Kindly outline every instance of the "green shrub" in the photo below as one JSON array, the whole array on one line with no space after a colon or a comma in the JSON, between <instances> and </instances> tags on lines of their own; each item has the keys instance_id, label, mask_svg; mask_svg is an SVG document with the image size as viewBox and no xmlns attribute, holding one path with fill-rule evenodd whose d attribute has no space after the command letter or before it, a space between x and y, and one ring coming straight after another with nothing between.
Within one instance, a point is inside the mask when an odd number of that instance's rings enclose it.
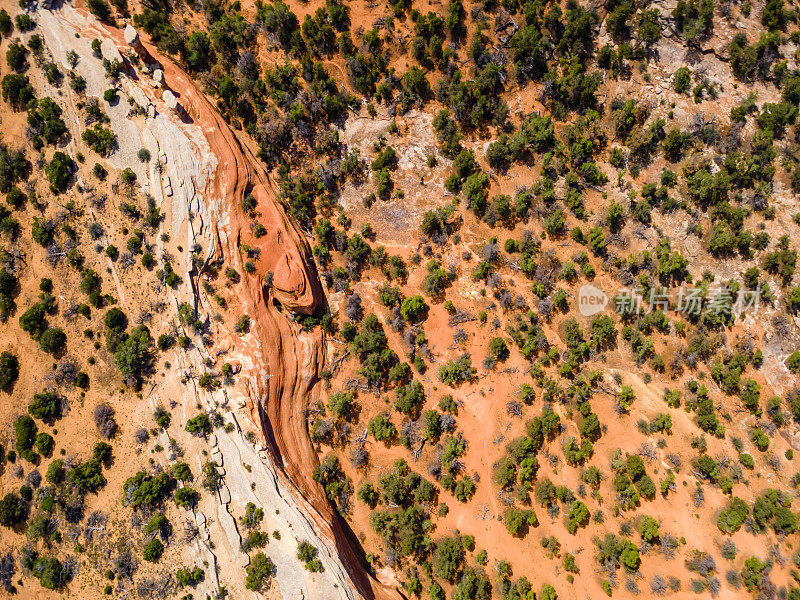
<instances>
[{"instance_id":1,"label":"green shrub","mask_svg":"<svg viewBox=\"0 0 800 600\"><path fill-rule=\"evenodd\" d=\"M202 413L188 420L186 426L186 431L194 435L205 436L211 433L212 429L208 414Z\"/></svg>"},{"instance_id":2,"label":"green shrub","mask_svg":"<svg viewBox=\"0 0 800 600\"><path fill-rule=\"evenodd\" d=\"M202 467L203 479L202 484L204 488L210 491L215 492L219 490L222 484L222 478L214 463L210 461L206 461Z\"/></svg>"},{"instance_id":3,"label":"green shrub","mask_svg":"<svg viewBox=\"0 0 800 600\"><path fill-rule=\"evenodd\" d=\"M453 493L457 500L463 503L467 502L471 499L475 492L476 486L472 479L468 477L463 477L457 481L453 489Z\"/></svg>"},{"instance_id":4,"label":"green shrub","mask_svg":"<svg viewBox=\"0 0 800 600\"><path fill-rule=\"evenodd\" d=\"M395 408L400 412L407 415L416 415L425 400L424 388L418 381L414 380L409 384L402 386L397 389L397 398L395 404Z\"/></svg>"},{"instance_id":5,"label":"green shrub","mask_svg":"<svg viewBox=\"0 0 800 600\"><path fill-rule=\"evenodd\" d=\"M21 456L27 460L31 461L35 456L32 451L37 433L37 427L35 422L28 415L22 415L14 421L14 426L16 441L15 447Z\"/></svg>"},{"instance_id":6,"label":"green shrub","mask_svg":"<svg viewBox=\"0 0 800 600\"><path fill-rule=\"evenodd\" d=\"M245 508L245 515L241 519L246 528L256 527L264 518L264 512L262 508L258 507L252 502L248 502Z\"/></svg>"},{"instance_id":7,"label":"green shrub","mask_svg":"<svg viewBox=\"0 0 800 600\"><path fill-rule=\"evenodd\" d=\"M7 64L13 71L20 72L26 70L28 66L27 59L28 50L24 45L19 42L14 42L9 45L6 54Z\"/></svg>"},{"instance_id":8,"label":"green shrub","mask_svg":"<svg viewBox=\"0 0 800 600\"><path fill-rule=\"evenodd\" d=\"M145 533L149 534L167 532L170 530L170 523L164 514L155 514L148 522L145 527Z\"/></svg>"},{"instance_id":9,"label":"green shrub","mask_svg":"<svg viewBox=\"0 0 800 600\"><path fill-rule=\"evenodd\" d=\"M305 568L312 572L319 572L324 571L321 562L317 558L318 552L316 548L306 541L302 541L298 546L297 557L301 562L305 563Z\"/></svg>"},{"instance_id":10,"label":"green shrub","mask_svg":"<svg viewBox=\"0 0 800 600\"><path fill-rule=\"evenodd\" d=\"M753 430L751 438L753 442L756 446L759 451L764 452L768 449L769 445L769 438L761 428L757 428Z\"/></svg>"},{"instance_id":11,"label":"green shrub","mask_svg":"<svg viewBox=\"0 0 800 600\"><path fill-rule=\"evenodd\" d=\"M69 581L70 573L57 558L50 558L37 558L33 565L32 572L38 579L43 588L54 590L62 588Z\"/></svg>"},{"instance_id":12,"label":"green shrub","mask_svg":"<svg viewBox=\"0 0 800 600\"><path fill-rule=\"evenodd\" d=\"M383 413L375 416L368 422L368 433L374 437L378 441L388 442L392 440L396 437L397 431L395 426L390 420L387 414Z\"/></svg>"},{"instance_id":13,"label":"green shrub","mask_svg":"<svg viewBox=\"0 0 800 600\"><path fill-rule=\"evenodd\" d=\"M191 508L196 503L199 495L192 487L186 486L179 489L175 493L174 498L177 506L187 508Z\"/></svg>"},{"instance_id":14,"label":"green shrub","mask_svg":"<svg viewBox=\"0 0 800 600\"><path fill-rule=\"evenodd\" d=\"M46 457L51 457L55 442L53 437L47 433L41 432L35 437L35 446L38 453Z\"/></svg>"},{"instance_id":15,"label":"green shrub","mask_svg":"<svg viewBox=\"0 0 800 600\"><path fill-rule=\"evenodd\" d=\"M0 501L0 525L9 528L17 527L22 524L27 520L29 511L29 505L19 495L12 493L8 493Z\"/></svg>"},{"instance_id":16,"label":"green shrub","mask_svg":"<svg viewBox=\"0 0 800 600\"><path fill-rule=\"evenodd\" d=\"M566 526L569 533L575 534L578 528L586 525L589 521L589 512L587 506L580 500L573 501L567 516L567 522Z\"/></svg>"},{"instance_id":17,"label":"green shrub","mask_svg":"<svg viewBox=\"0 0 800 600\"><path fill-rule=\"evenodd\" d=\"M348 419L352 416L354 408L354 401L353 394L339 391L330 395L327 403L328 408L337 418Z\"/></svg>"},{"instance_id":18,"label":"green shrub","mask_svg":"<svg viewBox=\"0 0 800 600\"><path fill-rule=\"evenodd\" d=\"M78 489L83 492L97 492L106 482L102 474L102 464L97 460L90 460L75 467L68 475L68 481Z\"/></svg>"},{"instance_id":19,"label":"green shrub","mask_svg":"<svg viewBox=\"0 0 800 600\"><path fill-rule=\"evenodd\" d=\"M476 371L472 366L470 354L464 354L457 359L449 361L440 367L438 374L439 380L444 383L451 386L456 386L463 382L468 382L474 378Z\"/></svg>"},{"instance_id":20,"label":"green shrub","mask_svg":"<svg viewBox=\"0 0 800 600\"><path fill-rule=\"evenodd\" d=\"M95 446L93 452L93 460L101 463L106 464L110 462L112 458L112 446L105 442L98 442Z\"/></svg>"},{"instance_id":21,"label":"green shrub","mask_svg":"<svg viewBox=\"0 0 800 600\"><path fill-rule=\"evenodd\" d=\"M741 573L742 581L746 589L750 592L754 592L761 588L762 582L762 572L767 568L767 563L762 563L757 557L752 557L745 560Z\"/></svg>"},{"instance_id":22,"label":"green shrub","mask_svg":"<svg viewBox=\"0 0 800 600\"><path fill-rule=\"evenodd\" d=\"M267 585L274 572L275 568L274 564L264 553L259 551L252 559L251 564L246 569L246 589L254 591L262 591Z\"/></svg>"},{"instance_id":23,"label":"green shrub","mask_svg":"<svg viewBox=\"0 0 800 600\"><path fill-rule=\"evenodd\" d=\"M464 562L464 549L459 537L452 537L444 539L437 544L433 557L432 565L434 574L438 577L450 582L454 581Z\"/></svg>"},{"instance_id":24,"label":"green shrub","mask_svg":"<svg viewBox=\"0 0 800 600\"><path fill-rule=\"evenodd\" d=\"M193 476L190 468L188 464L184 462L176 462L173 466L172 470L175 478L179 481L184 482L192 480Z\"/></svg>"},{"instance_id":25,"label":"green shrub","mask_svg":"<svg viewBox=\"0 0 800 600\"><path fill-rule=\"evenodd\" d=\"M143 550L143 557L146 561L155 563L160 559L164 551L164 547L161 541L156 538L152 538L145 546Z\"/></svg>"},{"instance_id":26,"label":"green shrub","mask_svg":"<svg viewBox=\"0 0 800 600\"><path fill-rule=\"evenodd\" d=\"M4 36L8 36L12 33L13 29L13 24L10 16L5 9L0 9L0 33Z\"/></svg>"},{"instance_id":27,"label":"green shrub","mask_svg":"<svg viewBox=\"0 0 800 600\"><path fill-rule=\"evenodd\" d=\"M703 454L692 461L692 466L699 472L701 476L713 482L716 482L719 476L719 466L715 460L706 454Z\"/></svg>"},{"instance_id":28,"label":"green shrub","mask_svg":"<svg viewBox=\"0 0 800 600\"><path fill-rule=\"evenodd\" d=\"M134 171L130 168L125 168L122 173L121 177L124 184L131 186L137 181L137 177Z\"/></svg>"},{"instance_id":29,"label":"green shrub","mask_svg":"<svg viewBox=\"0 0 800 600\"><path fill-rule=\"evenodd\" d=\"M728 507L720 512L717 521L717 526L722 532L731 534L739 530L749 513L749 508L746 502L734 496L730 501Z\"/></svg>"},{"instance_id":30,"label":"green shrub","mask_svg":"<svg viewBox=\"0 0 800 600\"><path fill-rule=\"evenodd\" d=\"M418 323L423 317L426 311L427 307L422 296L416 295L405 299L401 303L400 309L402 315L405 320L411 323Z\"/></svg>"},{"instance_id":31,"label":"green shrub","mask_svg":"<svg viewBox=\"0 0 800 600\"><path fill-rule=\"evenodd\" d=\"M204 571L200 567L196 566L191 569L184 567L180 568L176 573L176 579L181 587L193 586L193 587L200 583L204 580Z\"/></svg>"},{"instance_id":32,"label":"green shrub","mask_svg":"<svg viewBox=\"0 0 800 600\"><path fill-rule=\"evenodd\" d=\"M199 496L197 492L192 488L188 486L184 486L175 492L175 504L184 508L190 508L195 505Z\"/></svg>"},{"instance_id":33,"label":"green shrub","mask_svg":"<svg viewBox=\"0 0 800 600\"><path fill-rule=\"evenodd\" d=\"M684 66L677 69L674 74L674 88L676 92L681 94L687 92L691 83L690 72L689 68Z\"/></svg>"},{"instance_id":34,"label":"green shrub","mask_svg":"<svg viewBox=\"0 0 800 600\"><path fill-rule=\"evenodd\" d=\"M61 459L53 460L48 467L45 477L46 481L54 485L60 484L64 478L64 471L63 462Z\"/></svg>"},{"instance_id":35,"label":"green shrub","mask_svg":"<svg viewBox=\"0 0 800 600\"><path fill-rule=\"evenodd\" d=\"M51 327L43 332L39 340L40 348L45 352L52 354L57 354L66 346L67 337L63 330L59 327Z\"/></svg>"},{"instance_id":36,"label":"green shrub","mask_svg":"<svg viewBox=\"0 0 800 600\"><path fill-rule=\"evenodd\" d=\"M558 598L557 594L554 588L549 584L544 584L541 591L540 600L557 600Z\"/></svg>"},{"instance_id":37,"label":"green shrub","mask_svg":"<svg viewBox=\"0 0 800 600\"><path fill-rule=\"evenodd\" d=\"M800 373L800 351L796 351L789 356L786 361L786 365L789 370L793 373Z\"/></svg>"},{"instance_id":38,"label":"green shrub","mask_svg":"<svg viewBox=\"0 0 800 600\"><path fill-rule=\"evenodd\" d=\"M32 225L32 236L35 242L44 247L49 246L53 240L55 235L55 224L51 221L36 217L34 217Z\"/></svg>"},{"instance_id":39,"label":"green shrub","mask_svg":"<svg viewBox=\"0 0 800 600\"><path fill-rule=\"evenodd\" d=\"M27 76L15 73L6 74L2 81L2 91L3 99L9 102L13 109L19 111L36 98L35 90L31 85ZM3 191L8 191L10 184L4 187Z\"/></svg>"},{"instance_id":40,"label":"green shrub","mask_svg":"<svg viewBox=\"0 0 800 600\"><path fill-rule=\"evenodd\" d=\"M139 325L131 331L127 338L117 345L114 352L115 363L128 384L137 387L141 384L142 379L152 369L153 356L151 351L152 341L149 330L145 325Z\"/></svg>"},{"instance_id":41,"label":"green shrub","mask_svg":"<svg viewBox=\"0 0 800 600\"><path fill-rule=\"evenodd\" d=\"M521 538L526 536L530 526L534 526L538 525L538 520L532 510L521 510L513 506L507 511L505 519L506 528L512 536Z\"/></svg>"},{"instance_id":42,"label":"green shrub","mask_svg":"<svg viewBox=\"0 0 800 600\"><path fill-rule=\"evenodd\" d=\"M61 399L58 394L49 390L35 394L32 401L28 407L29 414L35 418L48 422L52 422L61 416Z\"/></svg>"},{"instance_id":43,"label":"green shrub","mask_svg":"<svg viewBox=\"0 0 800 600\"><path fill-rule=\"evenodd\" d=\"M127 479L123 487L123 504L146 509L151 509L159 505L169 493L174 485L174 480L166 473L160 473L156 475L148 475L141 470L137 474Z\"/></svg>"},{"instance_id":44,"label":"green shrub","mask_svg":"<svg viewBox=\"0 0 800 600\"><path fill-rule=\"evenodd\" d=\"M66 190L68 184L76 168L74 161L67 155L63 152L57 151L50 162L45 167L45 173L50 184L50 189L54 194L58 194Z\"/></svg>"},{"instance_id":45,"label":"green shrub","mask_svg":"<svg viewBox=\"0 0 800 600\"><path fill-rule=\"evenodd\" d=\"M17 356L8 351L4 351L0 356L0 389L8 394L12 392L15 383L19 375L19 362Z\"/></svg>"},{"instance_id":46,"label":"green shrub","mask_svg":"<svg viewBox=\"0 0 800 600\"><path fill-rule=\"evenodd\" d=\"M376 506L380 496L378 492L370 482L364 482L358 491L357 496L360 500L372 508Z\"/></svg>"}]
</instances>

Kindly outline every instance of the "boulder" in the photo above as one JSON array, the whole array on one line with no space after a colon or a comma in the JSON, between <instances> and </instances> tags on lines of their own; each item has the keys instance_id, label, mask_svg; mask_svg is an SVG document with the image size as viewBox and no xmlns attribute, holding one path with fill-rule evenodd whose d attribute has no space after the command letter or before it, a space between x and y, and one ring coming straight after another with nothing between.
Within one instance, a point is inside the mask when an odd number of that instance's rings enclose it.
<instances>
[{"instance_id":1,"label":"boulder","mask_svg":"<svg viewBox=\"0 0 800 600\"><path fill-rule=\"evenodd\" d=\"M146 109L150 102L148 98L141 88L140 88L134 84L130 84L132 85L126 86L127 91L135 103L143 109Z\"/></svg>"},{"instance_id":2,"label":"boulder","mask_svg":"<svg viewBox=\"0 0 800 600\"><path fill-rule=\"evenodd\" d=\"M124 38L127 45L133 48L138 49L141 45L139 35L137 30L129 24L124 28Z\"/></svg>"},{"instance_id":3,"label":"boulder","mask_svg":"<svg viewBox=\"0 0 800 600\"><path fill-rule=\"evenodd\" d=\"M165 90L162 96L162 98L167 105L171 109L176 109L178 105L178 101L174 93L170 90Z\"/></svg>"},{"instance_id":4,"label":"boulder","mask_svg":"<svg viewBox=\"0 0 800 600\"><path fill-rule=\"evenodd\" d=\"M117 62L118 64L122 65L124 61L121 53L114 43L106 39L101 42L101 55L111 63Z\"/></svg>"},{"instance_id":5,"label":"boulder","mask_svg":"<svg viewBox=\"0 0 800 600\"><path fill-rule=\"evenodd\" d=\"M183 111L183 107L181 106L177 98L171 90L165 90L163 93L162 98L169 108L176 113L180 115Z\"/></svg>"}]
</instances>

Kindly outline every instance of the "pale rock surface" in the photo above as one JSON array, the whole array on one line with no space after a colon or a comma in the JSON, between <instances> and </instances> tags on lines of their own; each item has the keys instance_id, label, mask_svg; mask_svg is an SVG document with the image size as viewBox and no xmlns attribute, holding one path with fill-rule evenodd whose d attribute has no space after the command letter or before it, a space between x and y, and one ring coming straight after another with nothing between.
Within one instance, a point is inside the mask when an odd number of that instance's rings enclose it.
<instances>
[{"instance_id":1,"label":"pale rock surface","mask_svg":"<svg viewBox=\"0 0 800 600\"><path fill-rule=\"evenodd\" d=\"M176 111L179 105L177 98L171 90L165 90L163 94L162 98L166 104L171 110Z\"/></svg>"},{"instance_id":2,"label":"pale rock surface","mask_svg":"<svg viewBox=\"0 0 800 600\"><path fill-rule=\"evenodd\" d=\"M138 32L135 28L128 24L124 30L124 37L126 44L134 48L138 48L141 44Z\"/></svg>"}]
</instances>

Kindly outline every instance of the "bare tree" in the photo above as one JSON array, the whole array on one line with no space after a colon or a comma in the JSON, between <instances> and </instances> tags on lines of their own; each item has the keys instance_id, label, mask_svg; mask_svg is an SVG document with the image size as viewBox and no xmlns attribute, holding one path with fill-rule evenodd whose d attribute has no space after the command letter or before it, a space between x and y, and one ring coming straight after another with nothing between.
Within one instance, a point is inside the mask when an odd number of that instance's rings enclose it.
<instances>
[{"instance_id":1,"label":"bare tree","mask_svg":"<svg viewBox=\"0 0 800 600\"><path fill-rule=\"evenodd\" d=\"M108 403L101 403L95 407L94 414L94 421L101 435L107 439L111 438L115 435L118 426L114 418L114 409Z\"/></svg>"},{"instance_id":2,"label":"bare tree","mask_svg":"<svg viewBox=\"0 0 800 600\"><path fill-rule=\"evenodd\" d=\"M13 578L16 570L14 557L11 551L9 549L8 553L0 558L0 584L8 591L11 587Z\"/></svg>"},{"instance_id":3,"label":"bare tree","mask_svg":"<svg viewBox=\"0 0 800 600\"><path fill-rule=\"evenodd\" d=\"M361 321L363 317L363 312L362 301L360 297L356 292L347 296L345 300L344 314L350 320L357 323Z\"/></svg>"},{"instance_id":4,"label":"bare tree","mask_svg":"<svg viewBox=\"0 0 800 600\"><path fill-rule=\"evenodd\" d=\"M136 591L138 596L144 598L165 598L171 593L174 586L171 573L163 573L160 577L146 578L140 579L136 585Z\"/></svg>"},{"instance_id":5,"label":"bare tree","mask_svg":"<svg viewBox=\"0 0 800 600\"><path fill-rule=\"evenodd\" d=\"M84 538L89 542L95 541L95 537L101 539L104 537L108 519L108 515L102 511L96 510L87 518L86 525L84 532Z\"/></svg>"},{"instance_id":6,"label":"bare tree","mask_svg":"<svg viewBox=\"0 0 800 600\"><path fill-rule=\"evenodd\" d=\"M657 596L661 596L665 593L667 589L667 585L665 581L662 576L658 575L654 575L650 582L651 592Z\"/></svg>"},{"instance_id":7,"label":"bare tree","mask_svg":"<svg viewBox=\"0 0 800 600\"><path fill-rule=\"evenodd\" d=\"M360 468L365 466L368 462L369 456L364 446L364 442L358 442L351 448L351 462L354 468Z\"/></svg>"},{"instance_id":8,"label":"bare tree","mask_svg":"<svg viewBox=\"0 0 800 600\"><path fill-rule=\"evenodd\" d=\"M132 579L133 576L138 568L138 564L135 558L129 551L125 551L117 556L115 563L115 572L119 578Z\"/></svg>"},{"instance_id":9,"label":"bare tree","mask_svg":"<svg viewBox=\"0 0 800 600\"><path fill-rule=\"evenodd\" d=\"M42 477L39 471L35 469L28 473L25 479L26 484L33 488L38 488L42 481Z\"/></svg>"}]
</instances>

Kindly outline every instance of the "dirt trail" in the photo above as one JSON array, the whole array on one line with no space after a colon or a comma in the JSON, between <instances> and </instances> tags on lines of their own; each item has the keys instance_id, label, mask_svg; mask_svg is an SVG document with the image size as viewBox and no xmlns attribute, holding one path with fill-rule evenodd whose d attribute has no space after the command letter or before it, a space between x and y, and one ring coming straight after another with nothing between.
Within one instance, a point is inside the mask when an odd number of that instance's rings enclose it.
<instances>
[{"instance_id":1,"label":"dirt trail","mask_svg":"<svg viewBox=\"0 0 800 600\"><path fill-rule=\"evenodd\" d=\"M316 597L398 598L400 594L383 586L368 575L351 532L326 499L323 490L311 479L316 460L309 438L304 409L318 391L318 375L326 360L322 334L302 334L286 313L313 313L325 300L307 242L285 213L269 178L250 150L243 144L188 75L149 44L143 43L137 60L126 60L122 88L148 112L140 139L157 156L166 161L166 168L157 173L152 169L139 181L148 180L147 188L170 218L173 236L186 236L187 251L182 268L188 286L180 292L201 305L205 304L198 276L188 253L195 242L204 242L206 263L223 259L242 274L241 283L234 287L230 305L234 314L249 314L252 333L243 338L232 333L233 322L211 325L217 329L218 343L232 345L230 356L239 358L243 368L234 389L227 390L262 433L277 464L281 486L291 491L294 503L313 526L313 534L321 544L331 545L325 578L338 582ZM118 51L122 57L131 57L135 51L126 45L122 30L100 24L80 8L65 7L49 14L54 21L52 29L72 27L83 36L80 42L67 35L49 36L55 56L97 37L104 40L104 53ZM167 105L160 89L152 83L147 65L154 62L163 70L165 88L173 92L181 108L177 111ZM267 228L267 234L257 239L252 235L252 222L242 208L242 199L250 193L257 201L258 221ZM245 274L240 249L244 245L260 250L254 273ZM130 153L129 140L120 140L122 154ZM272 274L272 286L264 285L268 274ZM302 578L296 573L283 573L284 577ZM266 472L264 480L274 479L274 473Z\"/></svg>"}]
</instances>

